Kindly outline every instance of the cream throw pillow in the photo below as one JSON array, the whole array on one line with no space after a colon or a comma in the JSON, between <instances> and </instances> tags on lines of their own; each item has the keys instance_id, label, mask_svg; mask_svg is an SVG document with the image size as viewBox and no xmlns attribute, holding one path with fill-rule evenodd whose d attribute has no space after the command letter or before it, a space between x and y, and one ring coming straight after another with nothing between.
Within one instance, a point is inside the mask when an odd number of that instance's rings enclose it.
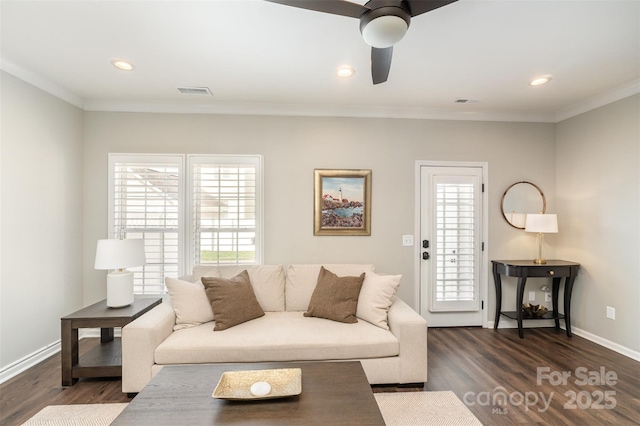
<instances>
[{"instance_id":1,"label":"cream throw pillow","mask_svg":"<svg viewBox=\"0 0 640 426\"><path fill-rule=\"evenodd\" d=\"M192 327L214 320L214 316L203 285L200 281L193 283L176 279L165 277L165 284L168 290L173 308L176 315L176 323L173 329L176 330Z\"/></svg>"},{"instance_id":2,"label":"cream throw pillow","mask_svg":"<svg viewBox=\"0 0 640 426\"><path fill-rule=\"evenodd\" d=\"M402 275L381 275L371 272L366 272L363 284L359 295L356 316L356 317L389 331L387 319L387 315L400 282Z\"/></svg>"}]
</instances>

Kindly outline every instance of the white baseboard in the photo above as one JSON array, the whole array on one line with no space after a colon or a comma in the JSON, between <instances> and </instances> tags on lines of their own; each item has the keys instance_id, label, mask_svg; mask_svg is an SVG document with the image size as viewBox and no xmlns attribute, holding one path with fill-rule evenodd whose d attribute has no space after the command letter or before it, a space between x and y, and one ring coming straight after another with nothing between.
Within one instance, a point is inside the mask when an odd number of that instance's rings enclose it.
<instances>
[{"instance_id":1,"label":"white baseboard","mask_svg":"<svg viewBox=\"0 0 640 426\"><path fill-rule=\"evenodd\" d=\"M0 384L3 383L21 373L56 354L61 351L61 340L58 340L50 344L8 365L0 370ZM100 328L94 329L79 329L79 339L96 337L100 338ZM114 335L117 337L121 337L121 328L114 329Z\"/></svg>"},{"instance_id":2,"label":"white baseboard","mask_svg":"<svg viewBox=\"0 0 640 426\"><path fill-rule=\"evenodd\" d=\"M640 352L631 349L588 332L584 330L574 327L572 327L572 333L621 354L637 361L640 361Z\"/></svg>"},{"instance_id":3,"label":"white baseboard","mask_svg":"<svg viewBox=\"0 0 640 426\"><path fill-rule=\"evenodd\" d=\"M637 361L640 361L640 352L636 351L576 327L572 325L572 333L613 351L621 354ZM555 325L553 320L532 320L530 321L524 320L524 328L554 327ZM517 328L517 321L506 318L501 318L498 328ZM495 323L494 321L489 321L487 324L487 328L493 328ZM563 321L561 321L561 330L567 330L563 325Z\"/></svg>"},{"instance_id":4,"label":"white baseboard","mask_svg":"<svg viewBox=\"0 0 640 426\"><path fill-rule=\"evenodd\" d=\"M61 348L61 341L58 340L20 359L8 365L0 370L0 383L3 383L21 373L59 352Z\"/></svg>"}]
</instances>

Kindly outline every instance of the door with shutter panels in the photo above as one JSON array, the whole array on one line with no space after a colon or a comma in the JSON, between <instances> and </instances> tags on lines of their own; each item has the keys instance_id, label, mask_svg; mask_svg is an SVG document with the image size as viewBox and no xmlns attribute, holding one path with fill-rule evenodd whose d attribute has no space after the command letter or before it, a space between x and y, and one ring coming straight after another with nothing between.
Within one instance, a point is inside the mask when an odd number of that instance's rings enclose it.
<instances>
[{"instance_id":1,"label":"door with shutter panels","mask_svg":"<svg viewBox=\"0 0 640 426\"><path fill-rule=\"evenodd\" d=\"M430 327L439 326L480 326L483 322L482 308L485 291L485 284L482 279L482 205L483 171L482 167L447 167L421 166L420 171L420 232L421 236L420 291L421 313L427 320Z\"/></svg>"}]
</instances>

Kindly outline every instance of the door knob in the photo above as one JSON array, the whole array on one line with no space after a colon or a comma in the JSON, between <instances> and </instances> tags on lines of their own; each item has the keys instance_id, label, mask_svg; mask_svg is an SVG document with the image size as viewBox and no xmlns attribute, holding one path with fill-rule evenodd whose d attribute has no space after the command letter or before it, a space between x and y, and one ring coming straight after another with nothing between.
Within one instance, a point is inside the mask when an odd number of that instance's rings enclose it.
<instances>
[{"instance_id":1,"label":"door knob","mask_svg":"<svg viewBox=\"0 0 640 426\"><path fill-rule=\"evenodd\" d=\"M422 254L422 258L423 260L427 260L431 257L430 256L428 252L423 252Z\"/></svg>"}]
</instances>

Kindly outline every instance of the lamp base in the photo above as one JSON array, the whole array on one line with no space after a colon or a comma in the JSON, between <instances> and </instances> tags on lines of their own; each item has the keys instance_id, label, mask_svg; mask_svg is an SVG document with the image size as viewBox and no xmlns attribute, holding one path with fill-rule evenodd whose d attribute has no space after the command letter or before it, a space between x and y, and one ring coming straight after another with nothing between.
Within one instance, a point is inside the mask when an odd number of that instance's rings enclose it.
<instances>
[{"instance_id":1,"label":"lamp base","mask_svg":"<svg viewBox=\"0 0 640 426\"><path fill-rule=\"evenodd\" d=\"M548 262L544 259L534 259L533 262L535 264L545 264Z\"/></svg>"},{"instance_id":2,"label":"lamp base","mask_svg":"<svg viewBox=\"0 0 640 426\"><path fill-rule=\"evenodd\" d=\"M107 275L107 306L113 308L121 308L129 305L134 302L133 283L133 273L125 270L126 271L119 271L113 272Z\"/></svg>"}]
</instances>

